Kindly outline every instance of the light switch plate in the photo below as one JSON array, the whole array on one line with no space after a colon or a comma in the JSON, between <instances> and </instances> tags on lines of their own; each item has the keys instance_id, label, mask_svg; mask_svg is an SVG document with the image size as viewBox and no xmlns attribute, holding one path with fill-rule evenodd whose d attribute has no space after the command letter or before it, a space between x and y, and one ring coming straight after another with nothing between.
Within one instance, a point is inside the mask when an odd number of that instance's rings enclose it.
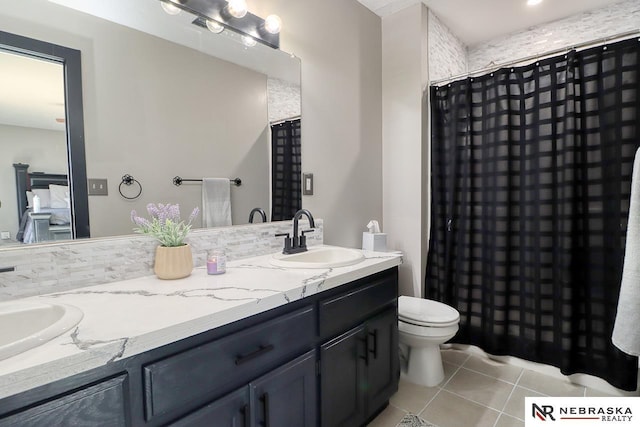
<instances>
[{"instance_id":1,"label":"light switch plate","mask_svg":"<svg viewBox=\"0 0 640 427\"><path fill-rule=\"evenodd\" d=\"M99 195L108 196L107 179L88 179L88 195Z\"/></svg>"},{"instance_id":2,"label":"light switch plate","mask_svg":"<svg viewBox=\"0 0 640 427\"><path fill-rule=\"evenodd\" d=\"M305 195L313 195L313 173L303 173L303 189L302 194Z\"/></svg>"},{"instance_id":3,"label":"light switch plate","mask_svg":"<svg viewBox=\"0 0 640 427\"><path fill-rule=\"evenodd\" d=\"M8 231L4 231L0 232L0 239L5 240L11 239L10 238L10 232Z\"/></svg>"}]
</instances>

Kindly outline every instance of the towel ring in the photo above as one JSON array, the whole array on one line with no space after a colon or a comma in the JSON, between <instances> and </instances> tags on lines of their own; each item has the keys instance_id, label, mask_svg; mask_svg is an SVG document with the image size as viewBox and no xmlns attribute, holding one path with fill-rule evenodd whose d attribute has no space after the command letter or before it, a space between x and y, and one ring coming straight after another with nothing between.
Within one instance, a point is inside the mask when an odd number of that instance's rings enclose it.
<instances>
[{"instance_id":1,"label":"towel ring","mask_svg":"<svg viewBox=\"0 0 640 427\"><path fill-rule=\"evenodd\" d=\"M119 186L119 192L122 197L129 200L133 200L138 198L141 195L142 191L142 186L140 182L138 181L132 176L128 174L125 174L122 178L122 180ZM129 197L124 194L123 195L122 186L125 185L130 186L134 184L135 183L139 186L139 190L135 196Z\"/></svg>"}]
</instances>

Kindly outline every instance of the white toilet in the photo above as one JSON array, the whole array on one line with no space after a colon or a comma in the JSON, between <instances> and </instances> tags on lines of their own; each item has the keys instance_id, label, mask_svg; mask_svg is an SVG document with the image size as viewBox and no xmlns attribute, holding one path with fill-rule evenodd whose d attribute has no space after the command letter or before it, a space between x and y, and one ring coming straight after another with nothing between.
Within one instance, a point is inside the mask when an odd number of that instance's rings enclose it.
<instances>
[{"instance_id":1,"label":"white toilet","mask_svg":"<svg viewBox=\"0 0 640 427\"><path fill-rule=\"evenodd\" d=\"M439 384L444 378L444 374L439 345L444 343L450 339L457 333L460 316L458 311L447 305L436 301L406 296L400 296L398 300L399 338L401 354L407 361L403 365L402 374L409 382L429 387Z\"/></svg>"}]
</instances>

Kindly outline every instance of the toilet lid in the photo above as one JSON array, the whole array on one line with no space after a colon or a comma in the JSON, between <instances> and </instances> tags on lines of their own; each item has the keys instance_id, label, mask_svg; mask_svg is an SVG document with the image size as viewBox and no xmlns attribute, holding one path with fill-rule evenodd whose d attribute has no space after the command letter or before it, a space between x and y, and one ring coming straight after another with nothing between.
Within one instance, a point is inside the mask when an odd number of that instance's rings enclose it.
<instances>
[{"instance_id":1,"label":"toilet lid","mask_svg":"<svg viewBox=\"0 0 640 427\"><path fill-rule=\"evenodd\" d=\"M431 300L405 296L400 296L398 300L398 307L399 319L411 323L422 325L446 325L459 322L459 312L453 308L445 304Z\"/></svg>"}]
</instances>

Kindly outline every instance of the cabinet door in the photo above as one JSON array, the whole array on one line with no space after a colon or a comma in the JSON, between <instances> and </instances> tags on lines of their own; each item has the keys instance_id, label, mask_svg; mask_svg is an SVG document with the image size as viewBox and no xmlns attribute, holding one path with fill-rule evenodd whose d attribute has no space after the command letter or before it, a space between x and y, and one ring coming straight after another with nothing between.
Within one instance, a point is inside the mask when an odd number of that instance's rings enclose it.
<instances>
[{"instance_id":1,"label":"cabinet door","mask_svg":"<svg viewBox=\"0 0 640 427\"><path fill-rule=\"evenodd\" d=\"M383 407L394 393L398 390L399 372L398 338L397 315L396 306L387 310L381 314L366 322L368 360L367 375L368 388L367 403L368 416Z\"/></svg>"},{"instance_id":2,"label":"cabinet door","mask_svg":"<svg viewBox=\"0 0 640 427\"><path fill-rule=\"evenodd\" d=\"M364 327L361 325L328 342L321 346L321 413L322 427L336 427L340 426L351 427L362 424L365 418L365 379L366 335Z\"/></svg>"},{"instance_id":3,"label":"cabinet door","mask_svg":"<svg viewBox=\"0 0 640 427\"><path fill-rule=\"evenodd\" d=\"M127 427L129 423L125 408L127 399L125 389L127 377L123 375L92 386L84 388L67 395L59 397L48 402L31 408L0 420L0 427L53 427L57 426L116 427Z\"/></svg>"},{"instance_id":4,"label":"cabinet door","mask_svg":"<svg viewBox=\"0 0 640 427\"><path fill-rule=\"evenodd\" d=\"M317 427L317 391L315 353L311 351L302 356L269 373L250 384L251 394L251 403L255 421L254 426L273 427Z\"/></svg>"},{"instance_id":5,"label":"cabinet door","mask_svg":"<svg viewBox=\"0 0 640 427\"><path fill-rule=\"evenodd\" d=\"M219 399L195 412L171 424L170 427L209 427L213 426L226 427L250 427L249 389L245 386L239 390Z\"/></svg>"}]
</instances>

